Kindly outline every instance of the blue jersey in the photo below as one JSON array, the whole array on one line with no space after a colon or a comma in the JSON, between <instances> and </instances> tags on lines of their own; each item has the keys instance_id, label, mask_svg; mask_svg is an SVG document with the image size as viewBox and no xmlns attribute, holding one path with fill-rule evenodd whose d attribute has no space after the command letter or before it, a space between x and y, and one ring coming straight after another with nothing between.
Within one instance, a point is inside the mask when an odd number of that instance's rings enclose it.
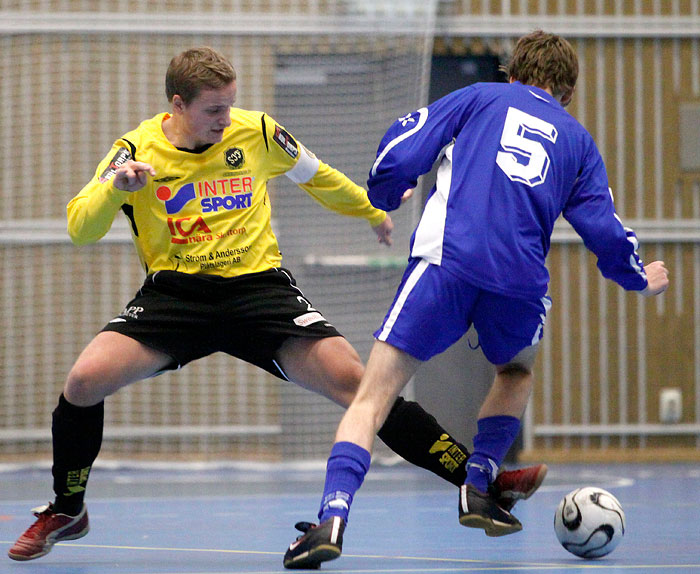
<instances>
[{"instance_id":1,"label":"blue jersey","mask_svg":"<svg viewBox=\"0 0 700 574\"><path fill-rule=\"evenodd\" d=\"M492 292L519 298L543 297L550 279L545 262L555 221L562 213L597 258L601 274L630 290L642 290L648 285L637 250L637 240L632 230L624 228L615 211L603 160L590 134L546 91L517 82L511 84L479 83L459 90L397 120L382 138L368 182L369 198L374 206L389 211L399 207L404 190L415 187L419 176L428 172L438 160L437 179L411 241L411 255L443 267L476 286Z\"/></svg>"}]
</instances>

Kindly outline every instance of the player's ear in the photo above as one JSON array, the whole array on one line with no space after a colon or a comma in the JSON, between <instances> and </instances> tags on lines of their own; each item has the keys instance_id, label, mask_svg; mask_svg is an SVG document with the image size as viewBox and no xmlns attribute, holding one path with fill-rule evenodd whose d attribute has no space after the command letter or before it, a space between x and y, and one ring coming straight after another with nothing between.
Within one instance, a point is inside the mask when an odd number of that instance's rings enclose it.
<instances>
[{"instance_id":1,"label":"player's ear","mask_svg":"<svg viewBox=\"0 0 700 574\"><path fill-rule=\"evenodd\" d=\"M568 106L572 99L574 94L575 88L576 87L572 87L571 89L566 92L561 96L560 101L561 105L564 107Z\"/></svg>"},{"instance_id":2,"label":"player's ear","mask_svg":"<svg viewBox=\"0 0 700 574\"><path fill-rule=\"evenodd\" d=\"M174 94L172 98L172 106L174 111L182 112L184 109L185 105L183 99L178 94Z\"/></svg>"}]
</instances>

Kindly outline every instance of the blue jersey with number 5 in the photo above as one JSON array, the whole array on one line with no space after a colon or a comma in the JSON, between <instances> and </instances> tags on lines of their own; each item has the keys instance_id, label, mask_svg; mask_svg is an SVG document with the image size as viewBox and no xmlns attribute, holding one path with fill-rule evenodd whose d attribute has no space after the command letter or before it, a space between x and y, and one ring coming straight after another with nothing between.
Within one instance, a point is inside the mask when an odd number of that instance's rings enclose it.
<instances>
[{"instance_id":1,"label":"blue jersey with number 5","mask_svg":"<svg viewBox=\"0 0 700 574\"><path fill-rule=\"evenodd\" d=\"M370 202L380 209L391 210L399 207L404 190L415 187L419 176L429 171L437 159L437 179L411 241L411 255L445 267L479 288L519 298L541 297L546 293L549 277L545 262L555 221L562 213L597 258L601 274L632 290L642 290L648 285L638 253L635 233L624 227L616 214L604 164L591 135L550 95L541 89L516 82L511 84L481 83L458 90L426 107L398 119L382 138L368 182Z\"/></svg>"}]
</instances>

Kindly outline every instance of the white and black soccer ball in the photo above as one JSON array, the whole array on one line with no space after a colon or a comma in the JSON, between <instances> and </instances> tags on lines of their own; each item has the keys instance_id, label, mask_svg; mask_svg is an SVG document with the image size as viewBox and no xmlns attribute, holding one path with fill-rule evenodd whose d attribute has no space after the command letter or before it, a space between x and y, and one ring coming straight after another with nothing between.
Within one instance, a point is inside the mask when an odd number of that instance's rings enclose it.
<instances>
[{"instance_id":1,"label":"white and black soccer ball","mask_svg":"<svg viewBox=\"0 0 700 574\"><path fill-rule=\"evenodd\" d=\"M565 496L559 504L554 517L554 527L557 538L565 549L571 553L586 559L602 557L613 551L618 545L625 533L625 514L618 500L609 492L600 488L590 486L576 489Z\"/></svg>"}]
</instances>

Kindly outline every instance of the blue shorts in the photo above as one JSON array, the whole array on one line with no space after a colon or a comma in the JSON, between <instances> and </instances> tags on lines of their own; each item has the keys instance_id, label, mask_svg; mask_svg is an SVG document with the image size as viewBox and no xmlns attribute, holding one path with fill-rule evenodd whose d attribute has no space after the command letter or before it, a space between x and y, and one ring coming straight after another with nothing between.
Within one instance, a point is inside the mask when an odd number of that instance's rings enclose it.
<instances>
[{"instance_id":1,"label":"blue shorts","mask_svg":"<svg viewBox=\"0 0 700 574\"><path fill-rule=\"evenodd\" d=\"M431 264L422 259L412 259L405 272L395 298L380 328L373 334L377 340L384 341L420 360L425 361L444 351L460 339L473 324L479 336L479 343L487 359L496 366L510 362L522 349L538 343L542 337L544 324L552 301L546 296L538 300L518 299L483 290L468 283L439 266Z\"/></svg>"}]
</instances>

